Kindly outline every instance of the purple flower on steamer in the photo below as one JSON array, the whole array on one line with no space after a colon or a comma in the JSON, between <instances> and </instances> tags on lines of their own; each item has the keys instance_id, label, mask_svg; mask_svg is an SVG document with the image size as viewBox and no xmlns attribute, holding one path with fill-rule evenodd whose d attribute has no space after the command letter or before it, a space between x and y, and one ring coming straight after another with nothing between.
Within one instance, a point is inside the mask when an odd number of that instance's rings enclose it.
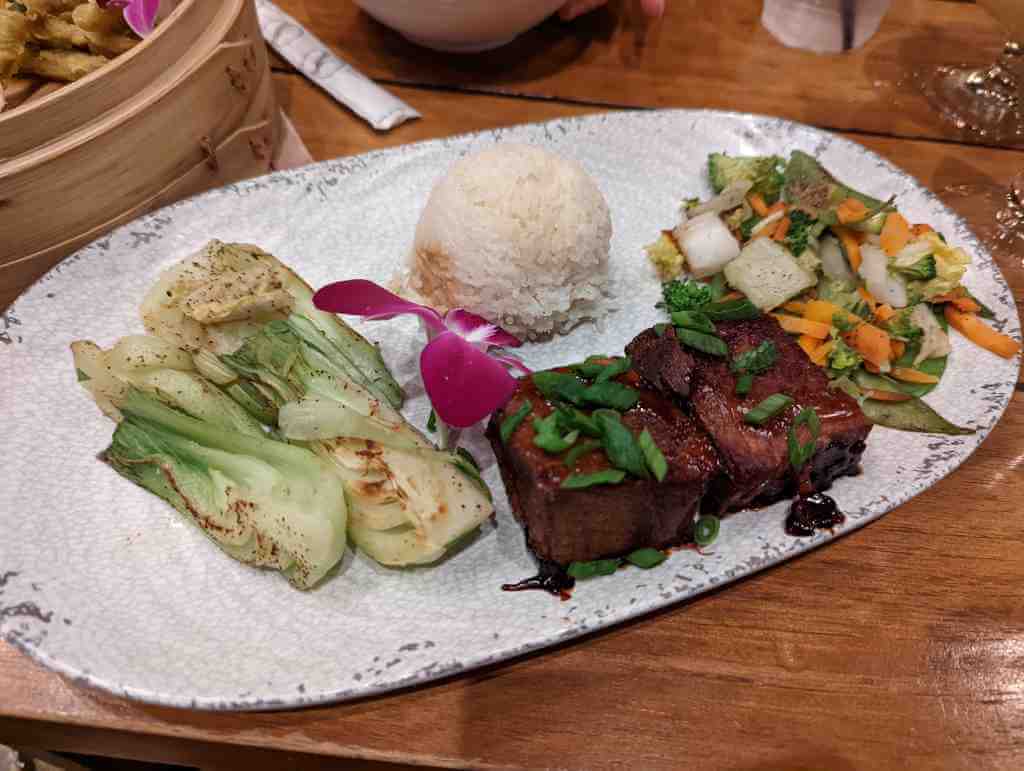
<instances>
[{"instance_id":1,"label":"purple flower on steamer","mask_svg":"<svg viewBox=\"0 0 1024 771\"><path fill-rule=\"evenodd\" d=\"M492 348L521 346L520 340L484 318L460 308L450 310L443 316L434 309L408 301L370 281L360 279L332 283L319 290L314 297L314 304L320 310L342 314L362 316L368 320L387 320L406 313L418 316L426 328L429 341L420 354L421 376L428 396L440 420L456 428L465 428L475 424L505 404L515 391L516 384L506 367L513 367L527 373L528 369L514 357L492 352Z\"/></svg>"},{"instance_id":2,"label":"purple flower on steamer","mask_svg":"<svg viewBox=\"0 0 1024 771\"><path fill-rule=\"evenodd\" d=\"M156 17L160 6L160 0L97 0L98 5L102 8L118 8L123 9L123 15L126 22L133 31L141 37L145 37L152 33L155 26Z\"/></svg>"}]
</instances>

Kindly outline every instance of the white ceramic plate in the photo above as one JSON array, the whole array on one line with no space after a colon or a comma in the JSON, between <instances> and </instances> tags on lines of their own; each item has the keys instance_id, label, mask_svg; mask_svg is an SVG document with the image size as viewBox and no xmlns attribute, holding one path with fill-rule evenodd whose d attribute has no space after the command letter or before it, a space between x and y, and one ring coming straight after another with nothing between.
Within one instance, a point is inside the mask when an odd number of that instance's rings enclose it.
<instances>
[{"instance_id":1,"label":"white ceramic plate","mask_svg":"<svg viewBox=\"0 0 1024 771\"><path fill-rule=\"evenodd\" d=\"M711 556L683 550L652 571L629 569L581 584L567 603L541 593L502 593L500 584L532 575L535 566L507 506L492 455L477 431L468 438L499 503L497 521L470 547L436 568L402 571L381 569L361 556L347 556L341 571L315 591L300 594L279 576L234 563L162 501L133 486L97 459L113 429L77 385L67 344L82 337L108 345L121 335L142 330L136 307L157 273L212 238L258 243L291 265L315 285L353 276L386 281L410 245L416 220L432 185L455 158L500 140L532 142L583 162L609 200L614 224L612 268L620 310L605 327L585 326L550 344L523 348L525 360L536 369L578 359L581 353L620 351L636 332L659 320L657 285L641 248L672 222L680 198L707 194L705 156L716 149L742 154L806 150L850 184L883 198L894 194L911 221L927 221L976 256L965 283L1000 317L1002 330L1019 337L1019 321L1005 280L964 223L910 177L858 145L815 129L775 119L704 110L601 115L436 141L338 160L242 183L173 206L120 229L65 261L18 300L0 324L0 408L4 453L0 468L0 634L43 663L80 682L155 704L216 709L281 708L348 699L419 683L554 644L688 598L779 562L868 523L933 484L968 458L1002 414L1014 389L1019 362L1001 360L954 335L950 369L928 401L953 422L978 427L976 435L949 438L876 429L870 437L862 476L839 480L832 492L848 516L836 533L795 540L783 532L786 504L728 517ZM387 358L411 395L407 413L421 425L427 408L415 375L415 324L399 320L362 327L371 338L382 340Z\"/></svg>"}]
</instances>

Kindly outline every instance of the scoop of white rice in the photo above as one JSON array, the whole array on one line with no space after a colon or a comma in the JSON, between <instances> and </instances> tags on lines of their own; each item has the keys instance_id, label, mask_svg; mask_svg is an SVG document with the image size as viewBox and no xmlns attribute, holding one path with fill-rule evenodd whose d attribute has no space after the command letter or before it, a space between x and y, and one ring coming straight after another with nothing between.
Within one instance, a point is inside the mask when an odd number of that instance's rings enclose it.
<instances>
[{"instance_id":1,"label":"scoop of white rice","mask_svg":"<svg viewBox=\"0 0 1024 771\"><path fill-rule=\"evenodd\" d=\"M458 161L433 189L417 227L408 278L409 287L429 304L440 309L465 307L525 339L537 339L565 331L585 319L596 319L603 315L608 279L608 259L612 227L607 203L594 182L577 162L561 158L535 146L500 144Z\"/></svg>"}]
</instances>

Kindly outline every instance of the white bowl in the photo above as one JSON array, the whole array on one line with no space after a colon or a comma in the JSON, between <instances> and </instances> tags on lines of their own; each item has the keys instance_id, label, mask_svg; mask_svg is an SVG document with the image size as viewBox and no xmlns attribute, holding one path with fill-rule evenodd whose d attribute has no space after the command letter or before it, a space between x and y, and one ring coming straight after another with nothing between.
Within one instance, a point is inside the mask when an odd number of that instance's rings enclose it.
<instances>
[{"instance_id":1,"label":"white bowl","mask_svg":"<svg viewBox=\"0 0 1024 771\"><path fill-rule=\"evenodd\" d=\"M379 21L392 28L414 43L437 50L453 52L475 52L493 49L505 44L546 18L564 4L566 0L506 0L499 2L492 0L355 0L356 4Z\"/></svg>"}]
</instances>

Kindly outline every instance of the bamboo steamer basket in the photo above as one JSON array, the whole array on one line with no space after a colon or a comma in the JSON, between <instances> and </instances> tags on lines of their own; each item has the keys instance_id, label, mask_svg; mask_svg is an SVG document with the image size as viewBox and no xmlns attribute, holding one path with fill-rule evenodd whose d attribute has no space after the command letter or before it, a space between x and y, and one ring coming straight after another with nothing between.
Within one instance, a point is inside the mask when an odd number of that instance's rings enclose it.
<instances>
[{"instance_id":1,"label":"bamboo steamer basket","mask_svg":"<svg viewBox=\"0 0 1024 771\"><path fill-rule=\"evenodd\" d=\"M0 308L20 289L64 257L117 226L161 206L205 190L268 172L282 134L266 49L261 36L253 0L183 0L148 39L97 72L39 100L0 114Z\"/></svg>"}]
</instances>

